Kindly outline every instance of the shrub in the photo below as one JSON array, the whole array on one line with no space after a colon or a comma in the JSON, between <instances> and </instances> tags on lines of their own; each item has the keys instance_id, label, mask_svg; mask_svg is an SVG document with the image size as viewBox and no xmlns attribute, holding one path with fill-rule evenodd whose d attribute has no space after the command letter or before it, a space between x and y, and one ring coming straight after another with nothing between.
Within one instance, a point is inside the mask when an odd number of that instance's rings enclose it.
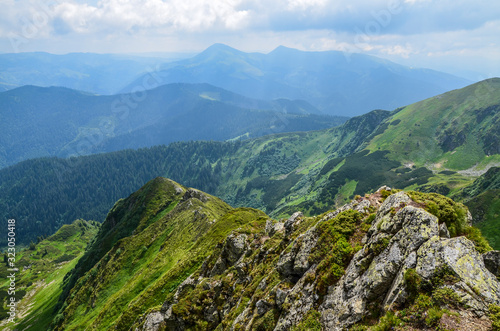
<instances>
[{"instance_id":1,"label":"shrub","mask_svg":"<svg viewBox=\"0 0 500 331\"><path fill-rule=\"evenodd\" d=\"M470 226L469 226L465 228L464 233L466 237L474 243L477 251L482 254L487 252L493 250L486 239L478 228Z\"/></svg>"},{"instance_id":2,"label":"shrub","mask_svg":"<svg viewBox=\"0 0 500 331\"><path fill-rule=\"evenodd\" d=\"M439 322L444 312L444 311L438 308L433 307L427 310L427 317L425 320L425 321L428 326L436 326Z\"/></svg>"},{"instance_id":3,"label":"shrub","mask_svg":"<svg viewBox=\"0 0 500 331\"><path fill-rule=\"evenodd\" d=\"M412 191L408 193L413 200L423 205L425 210L436 216L439 220L439 222L444 222L449 230L451 238L452 237L463 235L467 226L467 209L463 204L454 202L453 200L444 196L434 193L425 193Z\"/></svg>"},{"instance_id":4,"label":"shrub","mask_svg":"<svg viewBox=\"0 0 500 331\"><path fill-rule=\"evenodd\" d=\"M370 330L373 331L387 331L391 330L395 327L399 326L402 322L392 311L388 311L384 316L380 318L379 323L371 328Z\"/></svg>"},{"instance_id":5,"label":"shrub","mask_svg":"<svg viewBox=\"0 0 500 331\"><path fill-rule=\"evenodd\" d=\"M405 285L408 292L410 296L410 298L415 298L418 293L419 292L422 280L420 276L417 273L415 269L409 269L405 272L404 277Z\"/></svg>"},{"instance_id":6,"label":"shrub","mask_svg":"<svg viewBox=\"0 0 500 331\"><path fill-rule=\"evenodd\" d=\"M434 290L432 294L433 301L438 305L445 305L458 307L462 304L462 299L460 298L456 292L455 292L450 288L445 287L443 288L439 288Z\"/></svg>"},{"instance_id":7,"label":"shrub","mask_svg":"<svg viewBox=\"0 0 500 331\"><path fill-rule=\"evenodd\" d=\"M494 305L490 305L489 308L489 317L492 323L492 329L495 331L496 331L500 330L500 306Z\"/></svg>"}]
</instances>

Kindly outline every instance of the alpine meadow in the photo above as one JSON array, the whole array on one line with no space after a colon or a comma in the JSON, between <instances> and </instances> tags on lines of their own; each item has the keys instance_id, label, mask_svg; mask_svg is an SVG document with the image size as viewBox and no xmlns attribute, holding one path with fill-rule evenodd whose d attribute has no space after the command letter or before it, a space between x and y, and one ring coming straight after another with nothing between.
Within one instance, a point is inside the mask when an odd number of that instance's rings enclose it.
<instances>
[{"instance_id":1,"label":"alpine meadow","mask_svg":"<svg viewBox=\"0 0 500 331\"><path fill-rule=\"evenodd\" d=\"M500 330L500 15L500 4L489 0L470 2L445 0L273 1L81 0L31 1L6 1L0 12L0 229L0 329L12 331L144 331L221 330L328 331Z\"/></svg>"}]
</instances>

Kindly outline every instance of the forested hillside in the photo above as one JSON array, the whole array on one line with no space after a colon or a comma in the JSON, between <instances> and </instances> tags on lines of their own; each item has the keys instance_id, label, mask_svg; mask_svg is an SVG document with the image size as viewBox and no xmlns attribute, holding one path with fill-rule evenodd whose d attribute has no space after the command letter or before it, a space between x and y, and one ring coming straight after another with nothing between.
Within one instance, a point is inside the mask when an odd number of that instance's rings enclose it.
<instances>
[{"instance_id":1,"label":"forested hillside","mask_svg":"<svg viewBox=\"0 0 500 331\"><path fill-rule=\"evenodd\" d=\"M43 88L34 86L27 86L0 93L0 132L0 168L31 158L51 156L67 157L153 146L177 141L245 139L274 133L326 129L343 123L347 118L321 115L318 110L305 101L281 100L267 101L251 99L207 84L169 84L148 90L144 89L127 94L104 96L58 87Z\"/></svg>"}]
</instances>

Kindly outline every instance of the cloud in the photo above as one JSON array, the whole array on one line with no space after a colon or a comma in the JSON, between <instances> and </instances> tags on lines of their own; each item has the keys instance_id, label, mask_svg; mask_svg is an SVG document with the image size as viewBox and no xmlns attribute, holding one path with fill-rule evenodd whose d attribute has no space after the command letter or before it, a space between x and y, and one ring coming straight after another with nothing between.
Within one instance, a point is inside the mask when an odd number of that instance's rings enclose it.
<instances>
[{"instance_id":1,"label":"cloud","mask_svg":"<svg viewBox=\"0 0 500 331\"><path fill-rule=\"evenodd\" d=\"M180 31L197 32L209 29L219 30L228 29L239 29L246 26L247 12L236 8L242 2L238 0L217 0L213 1L199 0L190 1L176 0L167 1L155 0L102 0L95 6L85 4L68 2L62 3L56 7L56 15L72 27L75 32L84 33L115 31L120 30L125 31L149 29L166 29L170 31Z\"/></svg>"},{"instance_id":2,"label":"cloud","mask_svg":"<svg viewBox=\"0 0 500 331\"><path fill-rule=\"evenodd\" d=\"M42 50L61 53L75 51L105 52L170 51L199 51L213 43L220 42L248 51L268 51L281 44L305 50L345 50L355 52L366 52L396 60L434 64L426 61L476 54L479 62L486 57L495 72L491 54L498 55L500 28L500 2L495 0L373 0L182 0L3 0L0 15L0 52Z\"/></svg>"},{"instance_id":3,"label":"cloud","mask_svg":"<svg viewBox=\"0 0 500 331\"><path fill-rule=\"evenodd\" d=\"M294 31L306 29L326 29L338 31L352 32L356 29L363 29L372 22L387 21L384 25L385 33L412 34L424 32L447 31L476 28L488 21L496 19L500 14L500 2L492 1L442 0L438 1L422 0L361 0L357 1L343 0L277 0L273 1L257 0L115 0L86 1L64 0L44 0L49 2L29 0L4 0L0 17L2 31L9 29L18 31L37 15L49 15L49 24L44 29L49 32L60 33L61 26L66 34L68 29L76 34L95 33L112 33L148 30L170 33L180 32L241 31L251 29L278 31Z\"/></svg>"}]
</instances>

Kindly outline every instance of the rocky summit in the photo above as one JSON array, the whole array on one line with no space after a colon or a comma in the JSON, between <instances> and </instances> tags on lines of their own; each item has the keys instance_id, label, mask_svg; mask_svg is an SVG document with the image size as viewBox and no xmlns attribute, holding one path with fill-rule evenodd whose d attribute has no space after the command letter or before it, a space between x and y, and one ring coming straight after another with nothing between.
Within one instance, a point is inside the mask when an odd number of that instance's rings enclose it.
<instances>
[{"instance_id":1,"label":"rocky summit","mask_svg":"<svg viewBox=\"0 0 500 331\"><path fill-rule=\"evenodd\" d=\"M286 220L277 221L269 220L258 232L237 228L219 243L198 269L183 281L162 305L137 318L131 330L299 330L437 330L486 330L498 328L500 313L500 284L498 279L500 267L500 252L493 251L477 229L471 226L471 216L466 207L438 194L399 191L384 187L372 194L357 197L350 203L334 211L315 217L306 217L299 211Z\"/></svg>"}]
</instances>

